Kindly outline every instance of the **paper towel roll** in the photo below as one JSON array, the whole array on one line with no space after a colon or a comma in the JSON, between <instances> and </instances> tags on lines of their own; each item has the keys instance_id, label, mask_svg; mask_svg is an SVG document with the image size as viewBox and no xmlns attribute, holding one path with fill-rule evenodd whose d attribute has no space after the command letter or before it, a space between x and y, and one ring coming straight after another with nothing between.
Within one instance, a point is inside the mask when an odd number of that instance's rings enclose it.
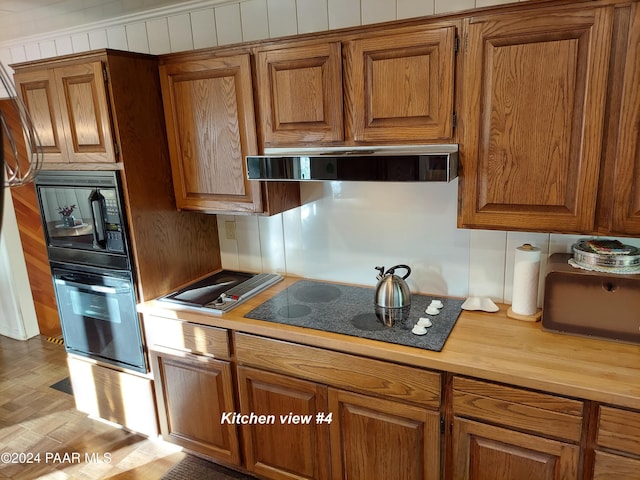
<instances>
[{"instance_id":1,"label":"paper towel roll","mask_svg":"<svg viewBox=\"0 0 640 480\"><path fill-rule=\"evenodd\" d=\"M520 247L516 248L515 255L513 287L512 304L511 308L514 313L521 315L532 315L536 313L537 309L537 302L541 252L539 248L534 247L528 244L525 244Z\"/></svg>"}]
</instances>

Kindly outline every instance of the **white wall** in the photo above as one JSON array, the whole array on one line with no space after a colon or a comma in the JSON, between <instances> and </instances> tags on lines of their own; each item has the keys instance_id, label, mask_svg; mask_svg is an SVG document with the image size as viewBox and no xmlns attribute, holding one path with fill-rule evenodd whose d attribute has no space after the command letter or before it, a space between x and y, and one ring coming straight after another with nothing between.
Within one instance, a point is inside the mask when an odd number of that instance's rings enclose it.
<instances>
[{"instance_id":1,"label":"white wall","mask_svg":"<svg viewBox=\"0 0 640 480\"><path fill-rule=\"evenodd\" d=\"M515 248L526 241L540 247L544 254L569 251L578 236L531 234L512 232L458 230L456 226L457 181L450 184L395 185L391 184L360 184L341 182L303 184L302 191L305 202L303 206L273 217L219 215L223 267L254 271L274 271L306 277L371 285L375 283L374 266L407 263L414 269L409 281L414 291L461 296L488 296L497 301L510 303ZM20 38L0 43L0 61L7 64L107 47L117 49L158 54L406 18L510 2L506 0L250 0L234 1L206 0L188 2L115 18L75 28ZM235 222L235 239L226 239L225 222ZM640 239L624 239L626 243L640 246Z\"/></svg>"},{"instance_id":2,"label":"white wall","mask_svg":"<svg viewBox=\"0 0 640 480\"><path fill-rule=\"evenodd\" d=\"M111 10L102 12L102 20L91 23L77 22L82 18L96 19L99 15L94 8L81 0L67 0L58 6L53 2L48 11L26 12L15 20L5 31L20 31L26 33L0 43L0 61L7 64L103 48L109 48L156 54L161 54L234 43L388 21L506 3L511 0L203 0L182 2L174 0L174 4L137 13L125 15L130 2L111 2ZM59 13L60 8L75 9L65 17L73 20L71 24L80 26L61 30L59 26L65 24ZM160 3L172 3L168 1L155 0Z\"/></svg>"}]
</instances>

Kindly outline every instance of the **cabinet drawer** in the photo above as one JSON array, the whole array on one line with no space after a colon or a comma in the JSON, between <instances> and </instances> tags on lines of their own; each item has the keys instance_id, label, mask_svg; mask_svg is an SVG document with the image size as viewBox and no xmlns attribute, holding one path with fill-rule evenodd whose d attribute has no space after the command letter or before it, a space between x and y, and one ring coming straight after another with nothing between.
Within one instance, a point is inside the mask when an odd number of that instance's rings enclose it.
<instances>
[{"instance_id":1,"label":"cabinet drawer","mask_svg":"<svg viewBox=\"0 0 640 480\"><path fill-rule=\"evenodd\" d=\"M313 347L239 333L234 334L237 363L250 365L349 390L394 398L435 408L440 407L440 392L441 378L439 373L414 368Z\"/></svg>"},{"instance_id":2,"label":"cabinet drawer","mask_svg":"<svg viewBox=\"0 0 640 480\"><path fill-rule=\"evenodd\" d=\"M598 446L613 449L638 455L640 455L640 412L634 412L605 406L601 406L599 413L599 424L597 440Z\"/></svg>"},{"instance_id":3,"label":"cabinet drawer","mask_svg":"<svg viewBox=\"0 0 640 480\"><path fill-rule=\"evenodd\" d=\"M579 401L556 396L459 377L455 377L453 383L453 407L455 416L465 416L479 419L543 435L578 442L581 436L583 411L583 403Z\"/></svg>"},{"instance_id":4,"label":"cabinet drawer","mask_svg":"<svg viewBox=\"0 0 640 480\"><path fill-rule=\"evenodd\" d=\"M226 329L195 324L178 320L148 315L144 316L146 341L150 346L154 345L224 359L230 359L229 341L228 334Z\"/></svg>"}]
</instances>

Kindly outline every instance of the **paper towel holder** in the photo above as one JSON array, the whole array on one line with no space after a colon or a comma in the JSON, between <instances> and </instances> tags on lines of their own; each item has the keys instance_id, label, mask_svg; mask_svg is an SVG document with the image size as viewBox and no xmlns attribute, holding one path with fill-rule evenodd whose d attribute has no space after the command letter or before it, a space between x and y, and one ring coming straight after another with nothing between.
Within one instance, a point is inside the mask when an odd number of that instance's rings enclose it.
<instances>
[{"instance_id":1,"label":"paper towel holder","mask_svg":"<svg viewBox=\"0 0 640 480\"><path fill-rule=\"evenodd\" d=\"M507 310L507 317L523 321L536 322L540 320L542 315L542 308L537 308L535 313L529 315L521 314L514 312L511 306ZM531 244L525 243L519 248L525 251L531 251L535 249Z\"/></svg>"}]
</instances>

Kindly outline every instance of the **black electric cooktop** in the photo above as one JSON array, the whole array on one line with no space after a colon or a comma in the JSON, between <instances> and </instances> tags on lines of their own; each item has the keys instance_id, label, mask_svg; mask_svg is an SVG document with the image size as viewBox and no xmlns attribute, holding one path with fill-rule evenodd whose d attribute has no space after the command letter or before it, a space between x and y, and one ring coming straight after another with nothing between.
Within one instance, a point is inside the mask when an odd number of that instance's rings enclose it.
<instances>
[{"instance_id":1,"label":"black electric cooktop","mask_svg":"<svg viewBox=\"0 0 640 480\"><path fill-rule=\"evenodd\" d=\"M441 351L461 312L462 300L414 294L411 298L411 307L407 318L391 327L385 327L375 314L373 288L339 285L307 280L301 280L257 307L244 316L248 318L292 325L343 334L436 351ZM433 325L427 329L427 334L419 336L410 332L421 317L429 318ZM425 310L433 299L440 299L445 304L437 315L426 315Z\"/></svg>"}]
</instances>

